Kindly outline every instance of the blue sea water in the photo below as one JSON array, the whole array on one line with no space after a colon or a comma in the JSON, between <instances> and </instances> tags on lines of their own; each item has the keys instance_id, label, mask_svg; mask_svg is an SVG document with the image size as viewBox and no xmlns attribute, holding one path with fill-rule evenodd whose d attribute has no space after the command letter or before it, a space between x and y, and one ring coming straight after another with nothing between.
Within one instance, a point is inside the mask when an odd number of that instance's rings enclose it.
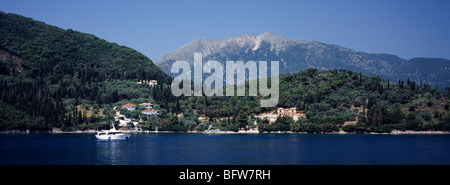
<instances>
[{"instance_id":1,"label":"blue sea water","mask_svg":"<svg viewBox=\"0 0 450 185\"><path fill-rule=\"evenodd\" d=\"M421 165L450 164L450 135L344 135L322 134L234 134L214 135L187 133L135 133L129 141L107 141L97 140L93 134L32 134L0 135L0 164L49 165L185 165L276 165L389 165L417 164Z\"/></svg>"}]
</instances>

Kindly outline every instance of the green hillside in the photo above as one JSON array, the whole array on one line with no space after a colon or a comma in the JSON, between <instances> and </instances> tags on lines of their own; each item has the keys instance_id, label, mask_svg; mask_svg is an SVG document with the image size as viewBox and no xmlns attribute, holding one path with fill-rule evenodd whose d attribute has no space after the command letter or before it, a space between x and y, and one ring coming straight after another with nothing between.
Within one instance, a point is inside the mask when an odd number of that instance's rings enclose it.
<instances>
[{"instance_id":1,"label":"green hillside","mask_svg":"<svg viewBox=\"0 0 450 185\"><path fill-rule=\"evenodd\" d=\"M390 132L394 130L450 130L450 112L449 107L450 87L442 91L425 84L418 84L412 81L391 82L377 76L369 77L353 71L342 69L336 69L320 71L311 68L297 73L280 75L280 97L278 105L272 108L260 108L260 97L245 96L241 97L188 97L179 101L179 109L175 112L189 115L173 123L186 130L192 129L203 130L211 125L215 128L226 130L248 129L257 126L260 132L269 131L287 131L317 133L338 131L342 129L348 132ZM275 122L270 123L266 120L255 117L263 113L275 113L278 107L287 108L296 107L297 111L303 112L304 116L295 121L290 117L278 117ZM199 116L206 117L207 121L200 123L185 122L186 120L193 121Z\"/></svg>"},{"instance_id":2,"label":"green hillside","mask_svg":"<svg viewBox=\"0 0 450 185\"><path fill-rule=\"evenodd\" d=\"M85 111L77 110L77 106L83 103L91 105L108 105L125 99L140 98L150 98L157 90L153 90L146 86L135 84L140 80L157 80L159 84L168 84L171 78L166 75L148 58L142 54L130 48L109 42L92 35L72 30L66 30L15 14L7 14L0 11L0 89L1 107L7 109L15 109L11 113L18 111L27 114L27 123L30 129L39 130L45 130L54 127L73 127L83 123L88 125L100 121L95 119L89 119ZM2 122L0 130L10 129L29 128L18 123L8 115L2 114ZM154 99L167 102L167 97L160 97ZM163 90L162 85L157 85L158 92Z\"/></svg>"},{"instance_id":3,"label":"green hillside","mask_svg":"<svg viewBox=\"0 0 450 185\"><path fill-rule=\"evenodd\" d=\"M217 97L196 96L175 98L171 93L170 84L172 79L165 74L148 58L135 50L106 41L89 34L58 28L20 15L0 13L0 130L50 130L55 127L64 130L75 130L107 128L114 119L114 107L127 103L149 102L154 104L154 108L160 111L158 117L143 117L142 129L180 131L196 130L201 131L210 128L235 131L258 127L259 131L286 131L316 133L337 131L341 129L348 132L390 132L395 129L400 130L450 130L450 116L449 107L450 87L436 87L425 84L419 84L411 80L393 82L376 76L371 77L346 69L332 69L319 71L312 68L294 73L280 75L280 96L278 106L270 108L260 108L260 97L247 96ZM278 107L287 108L294 107L305 116L295 121L290 117L279 117L273 122L255 117L263 113L274 113ZM121 113L135 120L139 120L139 112L133 112L121 109ZM141 80L158 80L158 85L152 87L144 84L135 83ZM409 60L408 66L412 69L417 65L422 64L426 59Z\"/></svg>"}]
</instances>

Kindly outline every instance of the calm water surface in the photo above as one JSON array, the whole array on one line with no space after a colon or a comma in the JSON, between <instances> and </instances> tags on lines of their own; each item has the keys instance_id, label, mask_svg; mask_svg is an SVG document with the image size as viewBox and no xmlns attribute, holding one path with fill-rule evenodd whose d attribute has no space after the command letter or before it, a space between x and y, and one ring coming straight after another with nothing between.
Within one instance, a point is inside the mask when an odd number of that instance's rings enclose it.
<instances>
[{"instance_id":1,"label":"calm water surface","mask_svg":"<svg viewBox=\"0 0 450 185\"><path fill-rule=\"evenodd\" d=\"M147 165L162 164L210 164L229 165L233 164L240 165L297 165L306 164L311 165L370 164L450 164L450 135L358 135L290 134L243 134L215 135L184 133L135 133L129 141L106 141L96 140L94 134L44 134L0 135L0 164L61 164L102 165L143 164Z\"/></svg>"}]
</instances>

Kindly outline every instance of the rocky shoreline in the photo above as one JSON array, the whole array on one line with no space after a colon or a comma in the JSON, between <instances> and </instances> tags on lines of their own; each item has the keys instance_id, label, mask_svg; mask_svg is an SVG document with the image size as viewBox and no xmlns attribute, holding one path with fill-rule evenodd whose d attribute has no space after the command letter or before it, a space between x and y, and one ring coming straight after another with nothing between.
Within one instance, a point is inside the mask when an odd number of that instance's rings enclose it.
<instances>
[{"instance_id":1,"label":"rocky shoreline","mask_svg":"<svg viewBox=\"0 0 450 185\"><path fill-rule=\"evenodd\" d=\"M228 131L223 131L219 129L215 128L214 130L212 126L213 125L210 125L207 130L203 131L203 133L208 134L234 134L238 132Z\"/></svg>"},{"instance_id":2,"label":"rocky shoreline","mask_svg":"<svg viewBox=\"0 0 450 185\"><path fill-rule=\"evenodd\" d=\"M450 134L450 132L446 131L413 131L409 130L403 131L397 130L393 130L390 134L396 135L400 135L417 134Z\"/></svg>"}]
</instances>

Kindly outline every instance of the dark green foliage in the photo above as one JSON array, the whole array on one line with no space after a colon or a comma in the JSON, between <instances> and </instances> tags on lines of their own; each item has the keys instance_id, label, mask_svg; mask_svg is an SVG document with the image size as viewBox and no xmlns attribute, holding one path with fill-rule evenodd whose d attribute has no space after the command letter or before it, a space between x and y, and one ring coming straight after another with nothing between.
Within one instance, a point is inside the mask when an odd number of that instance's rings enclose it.
<instances>
[{"instance_id":1,"label":"dark green foliage","mask_svg":"<svg viewBox=\"0 0 450 185\"><path fill-rule=\"evenodd\" d=\"M342 130L346 132L351 132L362 133L367 132L369 128L368 127L365 123L358 123L355 125L346 125L342 127Z\"/></svg>"},{"instance_id":2,"label":"dark green foliage","mask_svg":"<svg viewBox=\"0 0 450 185\"><path fill-rule=\"evenodd\" d=\"M248 124L248 115L243 111L245 110L240 110L239 114L238 115L235 120L235 124L239 126L239 128L246 128L246 127Z\"/></svg>"},{"instance_id":3,"label":"dark green foliage","mask_svg":"<svg viewBox=\"0 0 450 185\"><path fill-rule=\"evenodd\" d=\"M439 118L439 111L435 111L434 114L434 118Z\"/></svg>"},{"instance_id":4,"label":"dark green foliage","mask_svg":"<svg viewBox=\"0 0 450 185\"><path fill-rule=\"evenodd\" d=\"M10 105L16 110L28 116L27 122L39 125L36 129L50 129L54 127L69 129L87 128L86 125L103 122L108 122L113 119L107 116L103 117L91 116L87 118L86 111L76 107L84 102L88 102L92 105L100 105L111 104L124 99L143 98L151 97L157 101L162 101L161 105L165 108L176 99L170 93L170 87L159 85L152 88L135 83L140 80L157 80L159 84L168 84L172 80L166 75L144 55L130 48L105 41L92 35L70 30L66 30L37 21L22 16L0 12L0 54L5 57L0 58L0 101ZM98 107L92 111L96 116L100 112ZM25 128L30 129L32 125L28 124Z\"/></svg>"},{"instance_id":5,"label":"dark green foliage","mask_svg":"<svg viewBox=\"0 0 450 185\"><path fill-rule=\"evenodd\" d=\"M25 69L25 76L33 78L51 76L52 81L59 81L63 76L68 75L72 77L77 73L81 83L88 81L103 81L106 79L122 79L137 80L154 79L160 82L168 82L170 79L146 57L140 53L130 48L105 41L92 35L70 30L72 29L65 30L37 21L19 15L0 13L0 49L5 50L9 53L21 58L23 60L20 65Z\"/></svg>"},{"instance_id":6,"label":"dark green foliage","mask_svg":"<svg viewBox=\"0 0 450 185\"><path fill-rule=\"evenodd\" d=\"M28 129L32 131L39 130L44 130L49 129L47 125L42 117L33 118L21 111L16 110L13 106L8 105L0 101L0 130L26 130Z\"/></svg>"},{"instance_id":7,"label":"dark green foliage","mask_svg":"<svg viewBox=\"0 0 450 185\"><path fill-rule=\"evenodd\" d=\"M264 108L259 106L261 97L253 96L174 97L169 86L171 79L152 63L152 61L140 53L127 47L108 42L92 35L58 28L50 25L17 15L0 13L0 56L0 93L1 119L0 130L15 129L47 130L56 127L64 130L96 128L106 127L112 121L114 112L112 107L127 103L140 103L142 99L155 101L161 114L156 118L152 117L144 119L144 128L148 130L170 130L174 131L205 130L211 125L222 130L231 130L236 131L254 127L255 115L267 112L275 112L278 107L297 107L297 111L303 111L307 117L295 122L288 116L279 117L272 123L265 119L257 120L260 131L287 131L317 133L337 131L341 128L350 132L389 132L394 129L405 130L448 130L450 88L446 87L441 91L426 84L400 80L396 84L376 76L369 77L346 69L333 69L320 71L312 68L295 73L280 75L280 95L277 107ZM135 83L141 80L158 80L158 85L151 87ZM124 112L128 117L138 118L138 112ZM342 125L349 121L358 121L356 125ZM250 82L246 82L246 93ZM199 117L203 117L206 121L199 121ZM87 110L91 108L90 113L88 117ZM103 116L99 115L102 108Z\"/></svg>"},{"instance_id":8,"label":"dark green foliage","mask_svg":"<svg viewBox=\"0 0 450 185\"><path fill-rule=\"evenodd\" d=\"M431 121L432 118L431 113L427 112L423 112L425 113L422 113L422 118L426 121Z\"/></svg>"},{"instance_id":9,"label":"dark green foliage","mask_svg":"<svg viewBox=\"0 0 450 185\"><path fill-rule=\"evenodd\" d=\"M307 123L301 123L298 130L300 132L315 133L319 133L320 131L319 125L317 124L311 123L305 122Z\"/></svg>"},{"instance_id":10,"label":"dark green foliage","mask_svg":"<svg viewBox=\"0 0 450 185\"><path fill-rule=\"evenodd\" d=\"M220 97L209 97L205 108L204 97L184 97L179 102L181 112L189 112L195 110L200 116L207 115L210 122L220 122L216 118L227 120L224 124L241 128L248 128L250 121L249 115L270 112L274 113L278 107L297 107L297 111L303 111L306 117L302 121L286 124L280 116L275 122L271 123L264 119L257 121L260 132L285 131L316 133L339 131L347 121L357 121L356 125L345 126L347 130L353 132L390 132L394 129L403 130L435 130L441 127L435 127L442 117L446 117L448 113L444 111L443 116L435 117L429 115L429 113L444 109L447 100L443 93L434 88L423 88L415 83L410 81L405 85L409 88L405 88L377 77L368 77L359 73L338 69L319 71L311 69L292 74L280 75L280 99L277 107L269 108L259 108L259 97L244 96ZM418 116L411 116L407 117L409 113L414 113ZM432 106L427 106L427 102L434 102Z\"/></svg>"},{"instance_id":11,"label":"dark green foliage","mask_svg":"<svg viewBox=\"0 0 450 185\"><path fill-rule=\"evenodd\" d=\"M273 129L275 130L282 131L289 131L292 124L294 124L294 121L292 117L288 116L278 116L276 120L273 125Z\"/></svg>"},{"instance_id":12,"label":"dark green foliage","mask_svg":"<svg viewBox=\"0 0 450 185\"><path fill-rule=\"evenodd\" d=\"M130 111L127 109L121 109L120 112L121 114L126 116L128 118L134 119L138 119L140 115L140 112L138 111Z\"/></svg>"},{"instance_id":13,"label":"dark green foliage","mask_svg":"<svg viewBox=\"0 0 450 185\"><path fill-rule=\"evenodd\" d=\"M320 128L320 132L330 133L339 131L339 128L334 124L328 123L323 124L319 125Z\"/></svg>"},{"instance_id":14,"label":"dark green foliage","mask_svg":"<svg viewBox=\"0 0 450 185\"><path fill-rule=\"evenodd\" d=\"M438 123L435 129L439 130L450 131L450 116L447 116L447 117L443 119L443 120Z\"/></svg>"},{"instance_id":15,"label":"dark green foliage","mask_svg":"<svg viewBox=\"0 0 450 185\"><path fill-rule=\"evenodd\" d=\"M183 124L179 121L177 116L173 115L170 116L165 118L162 118L161 123L161 130L174 131L187 131L186 125Z\"/></svg>"},{"instance_id":16,"label":"dark green foliage","mask_svg":"<svg viewBox=\"0 0 450 185\"><path fill-rule=\"evenodd\" d=\"M413 113L409 113L406 117L405 122L406 122L405 129L408 130L417 130L418 127L422 120L421 118L417 116L415 112L411 112Z\"/></svg>"}]
</instances>

